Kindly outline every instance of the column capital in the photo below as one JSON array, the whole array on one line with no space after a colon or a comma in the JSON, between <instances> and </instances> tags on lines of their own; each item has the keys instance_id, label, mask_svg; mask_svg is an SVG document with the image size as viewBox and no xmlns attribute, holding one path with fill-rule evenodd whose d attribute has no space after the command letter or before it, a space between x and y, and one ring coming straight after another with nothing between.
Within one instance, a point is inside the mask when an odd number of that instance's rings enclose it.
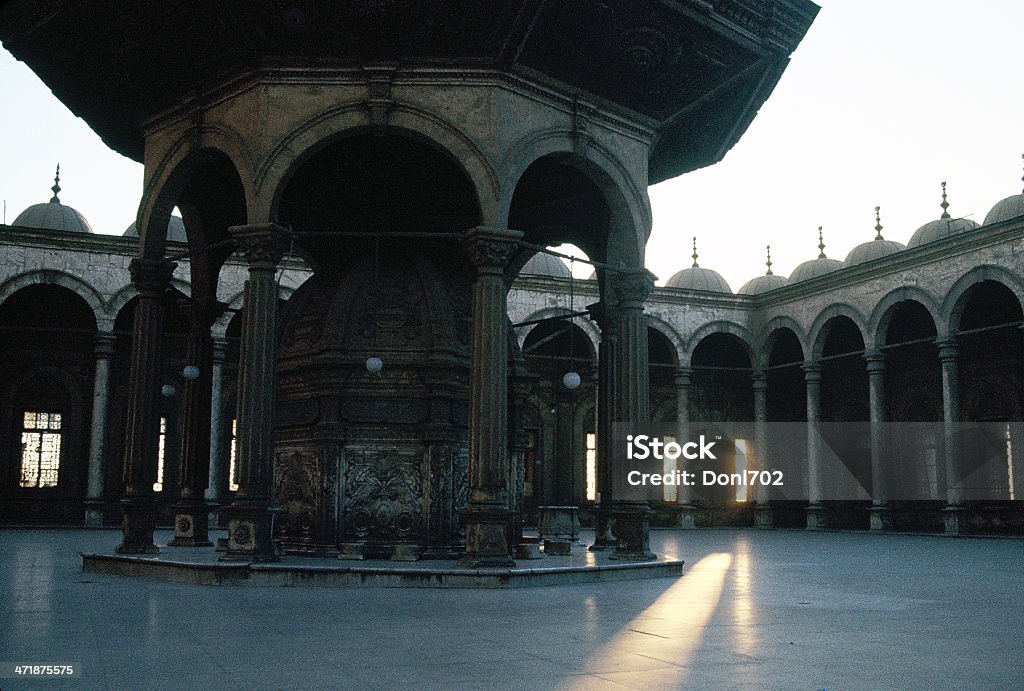
<instances>
[{"instance_id":1,"label":"column capital","mask_svg":"<svg viewBox=\"0 0 1024 691\"><path fill-rule=\"evenodd\" d=\"M228 227L228 233L235 241L239 250L243 253L249 265L277 266L288 247L291 239L291 232L284 227L271 223L234 226Z\"/></svg>"},{"instance_id":2,"label":"column capital","mask_svg":"<svg viewBox=\"0 0 1024 691\"><path fill-rule=\"evenodd\" d=\"M959 343L955 340L944 340L935 342L938 349L938 355L940 362L954 362L958 360L960 348Z\"/></svg>"},{"instance_id":3,"label":"column capital","mask_svg":"<svg viewBox=\"0 0 1024 691\"><path fill-rule=\"evenodd\" d=\"M674 384L676 389L687 388L691 385L692 368L680 366L675 369L674 374Z\"/></svg>"},{"instance_id":4,"label":"column capital","mask_svg":"<svg viewBox=\"0 0 1024 691\"><path fill-rule=\"evenodd\" d=\"M755 368L751 374L753 390L767 390L768 384L767 372L761 368Z\"/></svg>"},{"instance_id":5,"label":"column capital","mask_svg":"<svg viewBox=\"0 0 1024 691\"><path fill-rule=\"evenodd\" d=\"M519 247L518 242L524 236L521 231L482 226L478 226L468 230L463 241L466 250L469 256L470 261L479 273L496 274L503 274L509 262Z\"/></svg>"},{"instance_id":6,"label":"column capital","mask_svg":"<svg viewBox=\"0 0 1024 691\"><path fill-rule=\"evenodd\" d=\"M223 364L226 358L227 342L225 338L221 337L213 337L212 342L212 361L214 365Z\"/></svg>"},{"instance_id":7,"label":"column capital","mask_svg":"<svg viewBox=\"0 0 1024 691\"><path fill-rule=\"evenodd\" d=\"M865 351L863 356L866 363L868 374L882 374L885 370L887 357L885 353L877 349L869 349Z\"/></svg>"},{"instance_id":8,"label":"column capital","mask_svg":"<svg viewBox=\"0 0 1024 691\"><path fill-rule=\"evenodd\" d=\"M805 381L808 383L820 383L822 378L822 364L818 361L810 360L805 362L802 366L805 376Z\"/></svg>"},{"instance_id":9,"label":"column capital","mask_svg":"<svg viewBox=\"0 0 1024 691\"><path fill-rule=\"evenodd\" d=\"M113 356L115 340L115 335L110 332L97 332L94 338L94 350L96 359L110 360Z\"/></svg>"},{"instance_id":10,"label":"column capital","mask_svg":"<svg viewBox=\"0 0 1024 691\"><path fill-rule=\"evenodd\" d=\"M132 283L142 295L158 297L169 287L170 281L177 264L160 260L137 257L131 260L129 267L129 271Z\"/></svg>"},{"instance_id":11,"label":"column capital","mask_svg":"<svg viewBox=\"0 0 1024 691\"><path fill-rule=\"evenodd\" d=\"M655 275L643 267L629 270L618 270L614 272L609 272L608 282L615 301L621 308L643 308L643 303L654 289Z\"/></svg>"}]
</instances>

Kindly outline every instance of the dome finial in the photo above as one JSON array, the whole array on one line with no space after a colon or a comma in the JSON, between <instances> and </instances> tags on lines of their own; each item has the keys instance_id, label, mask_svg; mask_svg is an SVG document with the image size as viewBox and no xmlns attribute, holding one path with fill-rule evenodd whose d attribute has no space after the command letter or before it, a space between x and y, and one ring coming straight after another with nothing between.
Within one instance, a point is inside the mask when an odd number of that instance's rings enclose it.
<instances>
[{"instance_id":1,"label":"dome finial","mask_svg":"<svg viewBox=\"0 0 1024 691\"><path fill-rule=\"evenodd\" d=\"M696 235L693 238L693 255L692 253L693 262L692 267L698 267L698 256L696 242Z\"/></svg>"},{"instance_id":2,"label":"dome finial","mask_svg":"<svg viewBox=\"0 0 1024 691\"><path fill-rule=\"evenodd\" d=\"M767 268L766 275L770 276L773 275L772 268L772 264L770 250L770 245L766 245L767 255L767 259L766 264Z\"/></svg>"},{"instance_id":3,"label":"dome finial","mask_svg":"<svg viewBox=\"0 0 1024 691\"><path fill-rule=\"evenodd\" d=\"M883 227L880 222L880 206L875 206L876 218L876 227L875 225L876 235L875 240L884 240L881 230L882 232Z\"/></svg>"},{"instance_id":4,"label":"dome finial","mask_svg":"<svg viewBox=\"0 0 1024 691\"><path fill-rule=\"evenodd\" d=\"M60 204L60 199L59 201L58 195L62 188L59 185L59 174L60 166L58 162L56 169L55 180L55 184L50 188L53 192L53 196L50 200L51 203L55 203Z\"/></svg>"},{"instance_id":5,"label":"dome finial","mask_svg":"<svg viewBox=\"0 0 1024 691\"><path fill-rule=\"evenodd\" d=\"M946 183L944 180L941 184L942 190L942 201L940 205L943 209L943 213L941 214L940 219L950 219L951 217L948 211L949 205L947 199L946 187Z\"/></svg>"},{"instance_id":6,"label":"dome finial","mask_svg":"<svg viewBox=\"0 0 1024 691\"><path fill-rule=\"evenodd\" d=\"M827 258L824 251L825 245L823 239L823 226L819 226L818 228L819 242L818 246L820 251L818 258L821 259Z\"/></svg>"}]
</instances>

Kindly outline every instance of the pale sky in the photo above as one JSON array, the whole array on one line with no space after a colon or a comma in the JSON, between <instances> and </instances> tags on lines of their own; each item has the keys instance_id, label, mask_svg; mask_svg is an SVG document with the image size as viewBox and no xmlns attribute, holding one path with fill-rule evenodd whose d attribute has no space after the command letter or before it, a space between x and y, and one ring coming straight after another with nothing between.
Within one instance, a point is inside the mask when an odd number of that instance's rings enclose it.
<instances>
[{"instance_id":1,"label":"pale sky","mask_svg":"<svg viewBox=\"0 0 1024 691\"><path fill-rule=\"evenodd\" d=\"M720 271L735 291L751 277L764 273L764 245L771 243L775 274L788 275L798 263L817 256L817 226L824 225L827 255L842 260L853 247L874 237L874 206L881 205L885 238L905 243L917 227L940 216L940 183L947 180L951 214L981 221L997 200L1022 191L1024 140L1024 92L1020 70L1020 38L1024 20L1022 0L820 0L822 8L777 87L739 143L716 165L650 188L655 225L647 248L648 266L663 281L691 263L690 237L697 235L701 265ZM97 233L119 234L134 220L141 191L143 167L107 149L82 121L73 116L25 66L0 50L0 78L5 98L0 110L0 191L9 224L26 206L49 200L55 163L61 162L61 200L84 214ZM588 275L591 269L577 265L578 275Z\"/></svg>"}]
</instances>

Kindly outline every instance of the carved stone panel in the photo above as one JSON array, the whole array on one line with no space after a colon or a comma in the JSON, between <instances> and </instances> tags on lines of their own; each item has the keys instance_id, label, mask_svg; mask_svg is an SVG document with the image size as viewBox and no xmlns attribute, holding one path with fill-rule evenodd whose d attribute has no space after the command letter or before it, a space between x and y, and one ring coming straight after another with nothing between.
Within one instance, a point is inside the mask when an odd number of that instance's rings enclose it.
<instances>
[{"instance_id":1,"label":"carved stone panel","mask_svg":"<svg viewBox=\"0 0 1024 691\"><path fill-rule=\"evenodd\" d=\"M423 489L421 456L410 452L408 448L350 448L346 449L341 524L342 541L384 545L418 540L423 532Z\"/></svg>"}]
</instances>

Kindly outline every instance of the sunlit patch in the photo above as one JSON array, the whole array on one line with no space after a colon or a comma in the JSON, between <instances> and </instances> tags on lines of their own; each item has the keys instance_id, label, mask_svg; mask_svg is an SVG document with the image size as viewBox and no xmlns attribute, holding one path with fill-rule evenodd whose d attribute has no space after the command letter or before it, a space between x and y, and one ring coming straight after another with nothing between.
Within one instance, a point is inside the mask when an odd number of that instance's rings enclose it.
<instances>
[{"instance_id":1,"label":"sunlit patch","mask_svg":"<svg viewBox=\"0 0 1024 691\"><path fill-rule=\"evenodd\" d=\"M611 641L589 657L581 670L590 675L641 669L645 663L651 663L647 669L659 668L659 684L684 685L688 672L686 666L693 662L693 657L708 622L718 606L733 557L727 553L715 553L703 558L653 603L627 624ZM564 687L571 689L585 688L594 678L578 677ZM664 676L668 670L674 678L670 682Z\"/></svg>"}]
</instances>

